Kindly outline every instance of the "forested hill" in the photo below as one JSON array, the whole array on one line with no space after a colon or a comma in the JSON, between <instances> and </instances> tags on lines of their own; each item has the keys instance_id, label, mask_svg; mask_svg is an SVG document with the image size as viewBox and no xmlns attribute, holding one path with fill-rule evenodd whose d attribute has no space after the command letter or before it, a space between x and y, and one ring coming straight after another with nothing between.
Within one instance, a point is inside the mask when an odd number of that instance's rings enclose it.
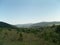
<instances>
[{"instance_id":1,"label":"forested hill","mask_svg":"<svg viewBox=\"0 0 60 45\"><path fill-rule=\"evenodd\" d=\"M4 22L0 22L0 28L18 28L10 24Z\"/></svg>"}]
</instances>

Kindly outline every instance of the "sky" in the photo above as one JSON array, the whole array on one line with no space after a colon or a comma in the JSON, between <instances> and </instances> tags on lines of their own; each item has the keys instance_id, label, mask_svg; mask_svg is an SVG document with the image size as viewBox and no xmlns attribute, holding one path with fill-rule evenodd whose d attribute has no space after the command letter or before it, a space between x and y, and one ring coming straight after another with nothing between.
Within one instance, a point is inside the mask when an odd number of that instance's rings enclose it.
<instances>
[{"instance_id":1,"label":"sky","mask_svg":"<svg viewBox=\"0 0 60 45\"><path fill-rule=\"evenodd\" d=\"M0 21L6 22L12 24L21 24L32 23L36 23L38 22L49 21L47 22L52 21L60 21L60 0L0 0Z\"/></svg>"}]
</instances>

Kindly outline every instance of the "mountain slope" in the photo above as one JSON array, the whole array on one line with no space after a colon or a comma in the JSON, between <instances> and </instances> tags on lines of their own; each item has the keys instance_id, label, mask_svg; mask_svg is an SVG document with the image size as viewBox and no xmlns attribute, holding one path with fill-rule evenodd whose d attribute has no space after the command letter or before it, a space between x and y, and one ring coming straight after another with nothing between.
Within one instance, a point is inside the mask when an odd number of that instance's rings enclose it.
<instances>
[{"instance_id":1,"label":"mountain slope","mask_svg":"<svg viewBox=\"0 0 60 45\"><path fill-rule=\"evenodd\" d=\"M28 24L23 24L19 25L21 24L15 26L20 27L26 27L24 28L31 27L39 27L50 26L54 24L56 25L60 25L60 22L40 22L40 23Z\"/></svg>"},{"instance_id":2,"label":"mountain slope","mask_svg":"<svg viewBox=\"0 0 60 45\"><path fill-rule=\"evenodd\" d=\"M10 24L4 22L0 22L0 28L16 28L16 27Z\"/></svg>"},{"instance_id":3,"label":"mountain slope","mask_svg":"<svg viewBox=\"0 0 60 45\"><path fill-rule=\"evenodd\" d=\"M41 22L39 23L34 24L31 26L40 26L41 27L46 26L50 26L54 24L56 25L60 25L60 22Z\"/></svg>"}]
</instances>

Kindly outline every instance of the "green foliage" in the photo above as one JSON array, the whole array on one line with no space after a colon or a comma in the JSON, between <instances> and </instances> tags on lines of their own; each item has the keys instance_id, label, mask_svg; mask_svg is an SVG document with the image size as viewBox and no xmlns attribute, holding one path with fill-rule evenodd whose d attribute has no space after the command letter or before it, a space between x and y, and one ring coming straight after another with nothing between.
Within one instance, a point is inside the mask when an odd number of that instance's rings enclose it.
<instances>
[{"instance_id":1,"label":"green foliage","mask_svg":"<svg viewBox=\"0 0 60 45\"><path fill-rule=\"evenodd\" d=\"M52 26L45 27L35 28L24 28L14 29L8 28L10 29L6 28L0 28L0 38L1 42L0 40L0 45L8 45L9 44L12 45L38 45L36 44L41 45L60 45L60 35L59 30L60 32L60 26L56 26L54 25ZM7 44L7 41L9 43ZM56 34L56 32L57 32L57 33Z\"/></svg>"},{"instance_id":2,"label":"green foliage","mask_svg":"<svg viewBox=\"0 0 60 45\"><path fill-rule=\"evenodd\" d=\"M60 33L60 25L56 26L56 32L59 33Z\"/></svg>"}]
</instances>

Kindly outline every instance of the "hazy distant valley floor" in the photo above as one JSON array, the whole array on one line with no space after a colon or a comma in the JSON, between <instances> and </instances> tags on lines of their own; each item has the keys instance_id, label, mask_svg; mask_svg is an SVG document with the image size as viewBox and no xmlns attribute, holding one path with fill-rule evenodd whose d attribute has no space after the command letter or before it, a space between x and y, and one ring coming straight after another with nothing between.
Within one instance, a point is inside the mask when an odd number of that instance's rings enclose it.
<instances>
[{"instance_id":1,"label":"hazy distant valley floor","mask_svg":"<svg viewBox=\"0 0 60 45\"><path fill-rule=\"evenodd\" d=\"M53 25L53 26L44 27L36 28L37 27L33 28L19 28L15 29L9 28L0 28L0 45L60 45L60 26L59 25L57 26Z\"/></svg>"}]
</instances>

